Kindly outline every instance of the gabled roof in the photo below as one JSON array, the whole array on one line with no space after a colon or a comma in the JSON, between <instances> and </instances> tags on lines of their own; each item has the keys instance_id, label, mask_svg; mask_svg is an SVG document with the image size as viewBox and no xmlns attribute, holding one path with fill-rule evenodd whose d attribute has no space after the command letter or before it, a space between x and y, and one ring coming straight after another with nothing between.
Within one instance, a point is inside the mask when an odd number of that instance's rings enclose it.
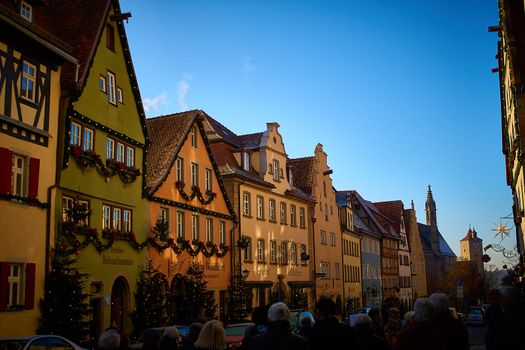
<instances>
[{"instance_id":1,"label":"gabled roof","mask_svg":"<svg viewBox=\"0 0 525 350\"><path fill-rule=\"evenodd\" d=\"M466 236L462 239L460 241L476 240L480 240L479 236L478 238L477 235L477 231L476 233L475 229L471 229L469 226L469 230L467 232Z\"/></svg>"},{"instance_id":2,"label":"gabled roof","mask_svg":"<svg viewBox=\"0 0 525 350\"><path fill-rule=\"evenodd\" d=\"M399 200L393 201L375 202L374 205L386 216L391 220L394 229L399 235L400 233L401 217L403 216L403 212L404 208L403 202Z\"/></svg>"},{"instance_id":3,"label":"gabled roof","mask_svg":"<svg viewBox=\"0 0 525 350\"><path fill-rule=\"evenodd\" d=\"M241 149L251 150L258 149L259 147L261 142L261 138L263 134L262 132L258 132L256 133L240 135L237 138L239 145Z\"/></svg>"},{"instance_id":4,"label":"gabled roof","mask_svg":"<svg viewBox=\"0 0 525 350\"><path fill-rule=\"evenodd\" d=\"M342 207L348 206L349 205L350 195L349 193L336 191L335 193L336 197L336 202L337 206Z\"/></svg>"},{"instance_id":5,"label":"gabled roof","mask_svg":"<svg viewBox=\"0 0 525 350\"><path fill-rule=\"evenodd\" d=\"M418 224L419 232L423 251L432 252L431 239L431 226L419 223ZM452 250L441 234L438 229L439 242L439 246L441 254L447 256L456 257L455 253Z\"/></svg>"},{"instance_id":6,"label":"gabled roof","mask_svg":"<svg viewBox=\"0 0 525 350\"><path fill-rule=\"evenodd\" d=\"M205 119L204 125L206 132L206 134L212 144L217 141L223 141L239 149L240 145L238 140L238 136L233 132L222 124L213 118L208 115Z\"/></svg>"},{"instance_id":7,"label":"gabled roof","mask_svg":"<svg viewBox=\"0 0 525 350\"><path fill-rule=\"evenodd\" d=\"M354 209L354 227L357 228L363 232L376 237L376 238L380 238L383 234L384 230L378 222L368 207L369 202L364 199L357 191L353 190L347 190L343 191L338 191L338 193L343 194L348 194L354 203L354 200L363 210L364 214L360 214L359 210L355 210L357 209L355 204L353 205Z\"/></svg>"},{"instance_id":8,"label":"gabled roof","mask_svg":"<svg viewBox=\"0 0 525 350\"><path fill-rule=\"evenodd\" d=\"M146 185L148 191L151 195L158 188L168 175L171 169L181 147L192 125L200 114L198 110L183 112L154 118L150 118L146 120L147 129L151 139L147 154Z\"/></svg>"},{"instance_id":9,"label":"gabled roof","mask_svg":"<svg viewBox=\"0 0 525 350\"><path fill-rule=\"evenodd\" d=\"M291 159L288 159L287 165L292 168L293 179L294 185L303 191L309 194L312 194L314 170L315 157L311 156L312 157L307 157Z\"/></svg>"}]
</instances>

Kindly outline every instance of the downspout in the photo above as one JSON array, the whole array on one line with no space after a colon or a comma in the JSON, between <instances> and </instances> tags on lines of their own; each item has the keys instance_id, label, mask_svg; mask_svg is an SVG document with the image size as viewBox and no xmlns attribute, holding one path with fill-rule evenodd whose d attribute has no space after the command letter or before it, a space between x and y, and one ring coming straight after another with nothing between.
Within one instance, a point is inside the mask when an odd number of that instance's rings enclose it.
<instances>
[{"instance_id":1,"label":"downspout","mask_svg":"<svg viewBox=\"0 0 525 350\"><path fill-rule=\"evenodd\" d=\"M312 233L312 245L313 265L313 271L312 269L314 284L313 293L314 305L316 304L317 300L317 290L316 269L317 264L316 266L315 241L315 226L316 218L312 215L315 214L315 209L312 209L311 212ZM315 202L314 205L315 207Z\"/></svg>"}]
</instances>

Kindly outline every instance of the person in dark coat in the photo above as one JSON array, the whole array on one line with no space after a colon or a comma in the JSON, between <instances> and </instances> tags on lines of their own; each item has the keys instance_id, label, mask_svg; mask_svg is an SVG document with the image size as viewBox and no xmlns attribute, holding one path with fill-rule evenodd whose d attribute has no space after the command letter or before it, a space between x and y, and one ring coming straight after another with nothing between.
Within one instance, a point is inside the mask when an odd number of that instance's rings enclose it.
<instances>
[{"instance_id":1,"label":"person in dark coat","mask_svg":"<svg viewBox=\"0 0 525 350\"><path fill-rule=\"evenodd\" d=\"M525 347L525 333L523 330L523 326L525 323L525 308L522 302L522 297L517 288L511 286L507 286L500 291L500 295L503 318L495 336L491 348L493 350L522 349Z\"/></svg>"},{"instance_id":2,"label":"person in dark coat","mask_svg":"<svg viewBox=\"0 0 525 350\"><path fill-rule=\"evenodd\" d=\"M268 311L268 332L257 335L251 339L247 346L247 350L308 350L308 344L306 339L299 335L292 333L290 325L290 312L287 306L282 301L271 305Z\"/></svg>"},{"instance_id":3,"label":"person in dark coat","mask_svg":"<svg viewBox=\"0 0 525 350\"><path fill-rule=\"evenodd\" d=\"M485 338L486 350L492 350L492 346L495 337L497 333L498 328L503 318L500 301L500 294L498 289L493 288L488 290L486 295L489 305L485 313L485 318L488 329Z\"/></svg>"},{"instance_id":4,"label":"person in dark coat","mask_svg":"<svg viewBox=\"0 0 525 350\"><path fill-rule=\"evenodd\" d=\"M434 306L429 298L418 298L414 305L414 322L412 326L401 331L398 338L398 348L405 350L446 350L446 348L442 342L438 333L433 328L431 322L434 311Z\"/></svg>"},{"instance_id":5,"label":"person in dark coat","mask_svg":"<svg viewBox=\"0 0 525 350\"><path fill-rule=\"evenodd\" d=\"M371 318L365 314L359 314L355 316L353 328L355 332L356 339L357 349L370 350L389 350L388 345L385 339L379 336L375 335L371 326L372 322Z\"/></svg>"},{"instance_id":6,"label":"person in dark coat","mask_svg":"<svg viewBox=\"0 0 525 350\"><path fill-rule=\"evenodd\" d=\"M182 349L187 350L191 350L195 349L193 345L196 340L198 339L200 332L203 328L203 324L199 322L196 322L191 324L188 330L188 334L186 338L183 341L182 345Z\"/></svg>"},{"instance_id":7,"label":"person in dark coat","mask_svg":"<svg viewBox=\"0 0 525 350\"><path fill-rule=\"evenodd\" d=\"M448 297L442 293L433 293L429 298L434 305L435 314L432 320L432 324L435 331L438 333L445 344L446 348L452 350L469 350L469 336L467 328L461 321L453 317L453 316L449 309L450 305Z\"/></svg>"},{"instance_id":8,"label":"person in dark coat","mask_svg":"<svg viewBox=\"0 0 525 350\"><path fill-rule=\"evenodd\" d=\"M174 350L178 349L179 342L180 338L180 335L178 330L176 326L171 326L166 328L163 334L160 345L160 350Z\"/></svg>"},{"instance_id":9,"label":"person in dark coat","mask_svg":"<svg viewBox=\"0 0 525 350\"><path fill-rule=\"evenodd\" d=\"M368 313L368 316L371 318L372 322L371 326L374 333L376 335L384 338L385 337L384 332L384 328L383 328L381 312L379 309L375 308L371 308Z\"/></svg>"},{"instance_id":10,"label":"person in dark coat","mask_svg":"<svg viewBox=\"0 0 525 350\"><path fill-rule=\"evenodd\" d=\"M316 319L314 325L309 333L308 339L311 350L322 349L330 349L335 348L343 344L348 348L352 348L355 343L355 338L352 329L346 324L339 321L339 319L335 316L336 310L336 303L327 297L321 297L316 305Z\"/></svg>"},{"instance_id":11,"label":"person in dark coat","mask_svg":"<svg viewBox=\"0 0 525 350\"><path fill-rule=\"evenodd\" d=\"M251 339L255 336L259 334L266 333L268 330L268 315L269 305L265 305L261 306L258 306L253 309L252 314L252 320L255 324L254 326L247 329L244 337L241 344L241 349L246 349L247 345Z\"/></svg>"}]
</instances>

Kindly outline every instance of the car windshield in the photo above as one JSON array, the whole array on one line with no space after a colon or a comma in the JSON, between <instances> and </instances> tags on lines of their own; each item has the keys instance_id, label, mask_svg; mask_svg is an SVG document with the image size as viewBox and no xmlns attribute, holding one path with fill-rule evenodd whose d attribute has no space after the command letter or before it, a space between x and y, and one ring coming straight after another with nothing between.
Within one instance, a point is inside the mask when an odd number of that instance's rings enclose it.
<instances>
[{"instance_id":1,"label":"car windshield","mask_svg":"<svg viewBox=\"0 0 525 350\"><path fill-rule=\"evenodd\" d=\"M1 340L0 343L0 350L21 350L27 342L27 340L25 339L12 339L8 340Z\"/></svg>"},{"instance_id":2,"label":"car windshield","mask_svg":"<svg viewBox=\"0 0 525 350\"><path fill-rule=\"evenodd\" d=\"M226 336L233 336L244 335L246 327L227 327L226 326L225 331Z\"/></svg>"},{"instance_id":3,"label":"car windshield","mask_svg":"<svg viewBox=\"0 0 525 350\"><path fill-rule=\"evenodd\" d=\"M482 313L481 308L470 308L469 310L469 314L480 314Z\"/></svg>"}]
</instances>

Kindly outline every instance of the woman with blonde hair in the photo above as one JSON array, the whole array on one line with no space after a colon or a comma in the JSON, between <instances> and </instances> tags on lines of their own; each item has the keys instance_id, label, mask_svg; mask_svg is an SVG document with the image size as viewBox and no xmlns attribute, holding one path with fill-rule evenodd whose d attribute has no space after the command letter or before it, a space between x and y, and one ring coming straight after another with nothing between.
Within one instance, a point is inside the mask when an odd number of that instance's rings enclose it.
<instances>
[{"instance_id":1,"label":"woman with blonde hair","mask_svg":"<svg viewBox=\"0 0 525 350\"><path fill-rule=\"evenodd\" d=\"M224 350L226 346L226 340L225 331L222 322L218 320L212 320L205 323L201 331L197 340L195 341L194 346L195 349L208 350Z\"/></svg>"}]
</instances>

